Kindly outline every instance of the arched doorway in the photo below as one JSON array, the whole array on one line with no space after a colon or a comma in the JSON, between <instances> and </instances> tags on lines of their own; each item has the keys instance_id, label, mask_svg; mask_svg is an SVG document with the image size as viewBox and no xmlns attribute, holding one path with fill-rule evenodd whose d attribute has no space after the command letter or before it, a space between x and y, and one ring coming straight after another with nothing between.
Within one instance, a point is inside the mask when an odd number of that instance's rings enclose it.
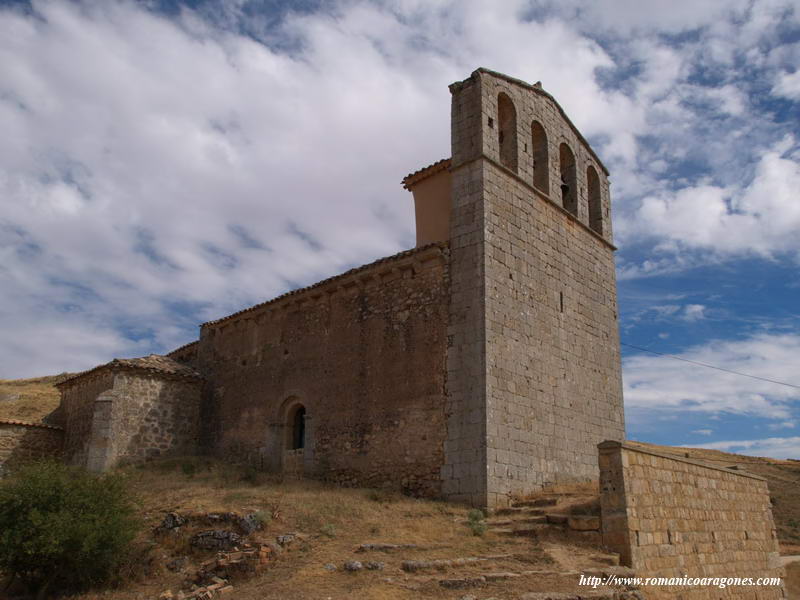
<instances>
[{"instance_id":1,"label":"arched doorway","mask_svg":"<svg viewBox=\"0 0 800 600\"><path fill-rule=\"evenodd\" d=\"M295 397L291 397L287 402L283 414L283 437L282 470L285 475L294 476L302 476L306 459L306 450L308 446L308 416L306 406Z\"/></svg>"}]
</instances>

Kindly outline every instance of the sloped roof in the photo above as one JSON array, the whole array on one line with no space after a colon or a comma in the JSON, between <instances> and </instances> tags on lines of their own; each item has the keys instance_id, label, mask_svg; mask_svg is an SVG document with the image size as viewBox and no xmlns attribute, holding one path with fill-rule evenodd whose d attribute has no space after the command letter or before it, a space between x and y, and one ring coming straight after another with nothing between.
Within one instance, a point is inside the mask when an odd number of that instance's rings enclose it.
<instances>
[{"instance_id":1,"label":"sloped roof","mask_svg":"<svg viewBox=\"0 0 800 600\"><path fill-rule=\"evenodd\" d=\"M380 265L393 262L425 252L434 248L438 248L441 250L447 247L447 242L433 242L428 244L408 250L386 257L381 258L371 263L354 268L342 273L302 288L296 289L283 294L267 301L254 305L221 318L203 323L201 327L215 325L256 310L268 305L278 302L290 296L301 295L313 289L323 287L339 280L345 279L351 276L371 269Z\"/></svg>"},{"instance_id":2,"label":"sloped roof","mask_svg":"<svg viewBox=\"0 0 800 600\"><path fill-rule=\"evenodd\" d=\"M179 378L192 379L202 379L200 373L190 367L163 355L152 354L144 357L125 359L114 359L107 363L77 374L57 384L56 387L67 386L86 376L106 369L119 371L124 370L137 371Z\"/></svg>"},{"instance_id":3,"label":"sloped roof","mask_svg":"<svg viewBox=\"0 0 800 600\"><path fill-rule=\"evenodd\" d=\"M35 428L51 429L52 430L63 431L62 427L47 424L43 423L34 423L16 420L0 419L0 425L12 425Z\"/></svg>"},{"instance_id":4,"label":"sloped roof","mask_svg":"<svg viewBox=\"0 0 800 600\"><path fill-rule=\"evenodd\" d=\"M438 172L449 169L451 165L451 158L444 158L407 175L401 182L404 188L408 190L410 186Z\"/></svg>"}]
</instances>

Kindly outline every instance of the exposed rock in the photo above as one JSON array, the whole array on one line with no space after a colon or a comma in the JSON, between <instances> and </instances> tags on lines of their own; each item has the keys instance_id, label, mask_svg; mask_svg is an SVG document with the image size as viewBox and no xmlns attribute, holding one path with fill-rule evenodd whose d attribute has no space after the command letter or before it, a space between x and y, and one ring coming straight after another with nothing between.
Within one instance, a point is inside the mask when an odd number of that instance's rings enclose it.
<instances>
[{"instance_id":1,"label":"exposed rock","mask_svg":"<svg viewBox=\"0 0 800 600\"><path fill-rule=\"evenodd\" d=\"M351 560L344 563L344 569L347 571L353 572L362 570L364 568L363 564L359 561L355 561Z\"/></svg>"},{"instance_id":2,"label":"exposed rock","mask_svg":"<svg viewBox=\"0 0 800 600\"><path fill-rule=\"evenodd\" d=\"M519 600L581 600L578 595L569 593L549 592L534 592L530 593L527 593L521 596Z\"/></svg>"},{"instance_id":3,"label":"exposed rock","mask_svg":"<svg viewBox=\"0 0 800 600\"><path fill-rule=\"evenodd\" d=\"M240 535L230 530L211 530L200 532L193 536L189 542L192 547L208 550L229 550L242 543L242 539Z\"/></svg>"},{"instance_id":4,"label":"exposed rock","mask_svg":"<svg viewBox=\"0 0 800 600\"><path fill-rule=\"evenodd\" d=\"M379 543L366 543L358 546L355 550L355 552L377 551L388 552L399 550L419 549L419 546L415 544L401 544Z\"/></svg>"},{"instance_id":5,"label":"exposed rock","mask_svg":"<svg viewBox=\"0 0 800 600\"><path fill-rule=\"evenodd\" d=\"M487 582L506 580L521 577L521 575L516 573L506 572L499 572L497 573L486 573L483 575Z\"/></svg>"},{"instance_id":6,"label":"exposed rock","mask_svg":"<svg viewBox=\"0 0 800 600\"><path fill-rule=\"evenodd\" d=\"M237 523L244 534L249 535L263 528L263 521L257 513L249 513L249 514L239 517Z\"/></svg>"},{"instance_id":7,"label":"exposed rock","mask_svg":"<svg viewBox=\"0 0 800 600\"><path fill-rule=\"evenodd\" d=\"M336 565L332 563L326 563L323 568L326 570L331 571L336 571L337 569Z\"/></svg>"},{"instance_id":8,"label":"exposed rock","mask_svg":"<svg viewBox=\"0 0 800 600\"><path fill-rule=\"evenodd\" d=\"M455 579L444 579L439 581L439 586L449 589L461 589L469 587L473 587L485 584L486 582L485 578L481 576L477 577L471 577Z\"/></svg>"},{"instance_id":9,"label":"exposed rock","mask_svg":"<svg viewBox=\"0 0 800 600\"><path fill-rule=\"evenodd\" d=\"M184 556L174 558L174 559L166 563L166 568L171 571L176 572L181 571L187 565L188 559Z\"/></svg>"},{"instance_id":10,"label":"exposed rock","mask_svg":"<svg viewBox=\"0 0 800 600\"><path fill-rule=\"evenodd\" d=\"M175 512L169 512L164 518L162 522L157 529L164 531L174 529L183 525L187 523L187 519Z\"/></svg>"},{"instance_id":11,"label":"exposed rock","mask_svg":"<svg viewBox=\"0 0 800 600\"><path fill-rule=\"evenodd\" d=\"M367 561L363 563L365 568L369 570L383 570L385 566L385 563L377 561Z\"/></svg>"}]
</instances>

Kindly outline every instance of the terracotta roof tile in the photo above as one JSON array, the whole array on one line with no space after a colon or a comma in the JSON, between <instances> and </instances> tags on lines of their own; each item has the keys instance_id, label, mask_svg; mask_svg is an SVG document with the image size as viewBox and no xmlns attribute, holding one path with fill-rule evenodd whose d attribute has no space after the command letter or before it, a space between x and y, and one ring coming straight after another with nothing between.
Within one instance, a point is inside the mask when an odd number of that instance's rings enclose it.
<instances>
[{"instance_id":1,"label":"terracotta roof tile","mask_svg":"<svg viewBox=\"0 0 800 600\"><path fill-rule=\"evenodd\" d=\"M62 427L40 423L33 423L15 420L0 419L0 425L6 424L7 425L13 425L36 428L41 428L54 430L63 431Z\"/></svg>"},{"instance_id":2,"label":"terracotta roof tile","mask_svg":"<svg viewBox=\"0 0 800 600\"><path fill-rule=\"evenodd\" d=\"M447 242L434 242L429 244L408 250L386 257L381 258L371 263L354 268L335 276L320 281L309 286L290 291L274 298L239 311L222 318L204 323L201 327L217 324L258 309L265 306L279 301L294 295L299 295L316 288L318 288L360 272L368 270L378 265L393 262L425 251L435 247L444 248L447 246Z\"/></svg>"},{"instance_id":3,"label":"terracotta roof tile","mask_svg":"<svg viewBox=\"0 0 800 600\"><path fill-rule=\"evenodd\" d=\"M450 168L451 164L451 158L444 158L407 175L401 182L405 189L410 189L410 186L436 173Z\"/></svg>"},{"instance_id":4,"label":"terracotta roof tile","mask_svg":"<svg viewBox=\"0 0 800 600\"><path fill-rule=\"evenodd\" d=\"M126 359L114 359L107 363L77 374L57 384L56 388L69 384L88 375L105 369L118 370L137 370L157 374L161 374L190 379L200 379L201 375L195 370L166 356L152 354L145 357Z\"/></svg>"}]
</instances>

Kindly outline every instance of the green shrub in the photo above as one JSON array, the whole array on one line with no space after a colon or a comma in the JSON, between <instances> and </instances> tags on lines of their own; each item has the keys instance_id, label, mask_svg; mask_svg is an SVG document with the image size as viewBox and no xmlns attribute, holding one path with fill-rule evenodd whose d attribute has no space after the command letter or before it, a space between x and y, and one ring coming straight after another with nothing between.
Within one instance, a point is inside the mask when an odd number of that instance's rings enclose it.
<instances>
[{"instance_id":1,"label":"green shrub","mask_svg":"<svg viewBox=\"0 0 800 600\"><path fill-rule=\"evenodd\" d=\"M467 524L474 536L483 536L487 529L487 525L484 520L485 514L481 509L471 509L467 516Z\"/></svg>"},{"instance_id":2,"label":"green shrub","mask_svg":"<svg viewBox=\"0 0 800 600\"><path fill-rule=\"evenodd\" d=\"M135 507L123 479L117 475L96 476L81 470L67 467L55 461L43 461L24 466L10 477L0 481L0 569L15 578L22 579L39 598L44 598L48 590L57 589L61 591L76 590L107 581L124 559L126 551L140 525L134 514Z\"/></svg>"},{"instance_id":3,"label":"green shrub","mask_svg":"<svg viewBox=\"0 0 800 600\"><path fill-rule=\"evenodd\" d=\"M197 467L195 463L189 461L185 461L181 463L181 469L184 474L189 478L193 478L197 470Z\"/></svg>"}]
</instances>

